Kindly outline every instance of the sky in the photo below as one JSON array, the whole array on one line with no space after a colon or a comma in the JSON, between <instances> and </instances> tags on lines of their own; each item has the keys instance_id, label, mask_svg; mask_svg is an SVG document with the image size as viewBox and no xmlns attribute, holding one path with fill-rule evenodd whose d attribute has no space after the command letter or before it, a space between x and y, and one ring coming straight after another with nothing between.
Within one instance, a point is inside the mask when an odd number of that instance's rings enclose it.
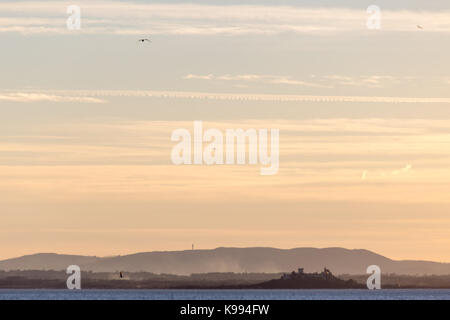
<instances>
[{"instance_id":1,"label":"sky","mask_svg":"<svg viewBox=\"0 0 450 320\"><path fill-rule=\"evenodd\" d=\"M395 259L420 259L450 262L450 92L450 5L447 0L385 1L164 1L5 1L0 2L0 260L40 252L107 256L157 250L207 249L221 246L321 247L365 248ZM171 133L180 127L192 131L194 120L201 120L205 129L280 129L280 168L277 175L260 176L260 165L174 165L171 161ZM81 10L81 30L67 30L68 5L78 5ZM380 29L367 29L368 5L378 5L381 10ZM139 38L150 38L152 42L138 43Z\"/></svg>"}]
</instances>

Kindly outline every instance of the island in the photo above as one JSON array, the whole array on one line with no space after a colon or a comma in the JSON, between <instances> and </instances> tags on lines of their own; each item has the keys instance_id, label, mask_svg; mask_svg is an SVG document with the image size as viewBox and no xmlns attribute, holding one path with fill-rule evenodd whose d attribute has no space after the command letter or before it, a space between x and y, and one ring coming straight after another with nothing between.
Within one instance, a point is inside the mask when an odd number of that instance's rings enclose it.
<instances>
[{"instance_id":1,"label":"island","mask_svg":"<svg viewBox=\"0 0 450 320\"><path fill-rule=\"evenodd\" d=\"M361 289L366 287L362 284L350 279L345 281L334 276L330 270L325 267L321 273L305 273L303 268L299 268L297 272L286 273L282 275L280 279L271 280L258 284L248 286L249 288L258 289Z\"/></svg>"}]
</instances>

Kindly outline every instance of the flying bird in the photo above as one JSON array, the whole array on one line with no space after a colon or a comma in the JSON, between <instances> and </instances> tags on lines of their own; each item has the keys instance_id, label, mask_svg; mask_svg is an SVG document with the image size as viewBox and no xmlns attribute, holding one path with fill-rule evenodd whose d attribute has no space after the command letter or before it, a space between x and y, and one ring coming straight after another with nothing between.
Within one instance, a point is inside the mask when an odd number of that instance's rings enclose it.
<instances>
[{"instance_id":1,"label":"flying bird","mask_svg":"<svg viewBox=\"0 0 450 320\"><path fill-rule=\"evenodd\" d=\"M417 28L419 29L423 29L425 28L421 25L417 25Z\"/></svg>"},{"instance_id":2,"label":"flying bird","mask_svg":"<svg viewBox=\"0 0 450 320\"><path fill-rule=\"evenodd\" d=\"M123 279L123 273L120 271L119 275L121 279L122 277Z\"/></svg>"},{"instance_id":3,"label":"flying bird","mask_svg":"<svg viewBox=\"0 0 450 320\"><path fill-rule=\"evenodd\" d=\"M146 41L151 42L153 42L151 40L147 38L142 38L144 39L139 39L136 41L143 43Z\"/></svg>"}]
</instances>

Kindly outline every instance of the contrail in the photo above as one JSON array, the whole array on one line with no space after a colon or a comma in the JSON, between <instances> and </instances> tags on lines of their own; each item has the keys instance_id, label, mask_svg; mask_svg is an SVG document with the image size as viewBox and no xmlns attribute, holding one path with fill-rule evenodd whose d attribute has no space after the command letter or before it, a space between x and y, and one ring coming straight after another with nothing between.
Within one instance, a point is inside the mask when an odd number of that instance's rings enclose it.
<instances>
[{"instance_id":1,"label":"contrail","mask_svg":"<svg viewBox=\"0 0 450 320\"><path fill-rule=\"evenodd\" d=\"M39 90L37 91L20 91L23 92L38 94L52 94L64 96L103 97L125 97L174 98L187 99L210 100L250 101L298 102L338 103L348 102L351 103L420 103L446 104L450 103L450 98L446 98L398 97L374 96L329 96L307 95L292 95L270 94L256 94L224 93L193 92L177 91L159 91L125 90ZM15 92L6 92L10 94Z\"/></svg>"}]
</instances>

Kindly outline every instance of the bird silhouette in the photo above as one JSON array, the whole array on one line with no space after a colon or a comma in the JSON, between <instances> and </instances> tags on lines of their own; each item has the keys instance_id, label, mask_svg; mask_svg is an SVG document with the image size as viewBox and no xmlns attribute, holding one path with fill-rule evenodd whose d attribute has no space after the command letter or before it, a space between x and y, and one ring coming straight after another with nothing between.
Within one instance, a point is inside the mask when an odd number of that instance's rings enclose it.
<instances>
[{"instance_id":1,"label":"bird silhouette","mask_svg":"<svg viewBox=\"0 0 450 320\"><path fill-rule=\"evenodd\" d=\"M144 38L136 40L139 42L144 43L145 41L152 42L150 39L147 38Z\"/></svg>"}]
</instances>

